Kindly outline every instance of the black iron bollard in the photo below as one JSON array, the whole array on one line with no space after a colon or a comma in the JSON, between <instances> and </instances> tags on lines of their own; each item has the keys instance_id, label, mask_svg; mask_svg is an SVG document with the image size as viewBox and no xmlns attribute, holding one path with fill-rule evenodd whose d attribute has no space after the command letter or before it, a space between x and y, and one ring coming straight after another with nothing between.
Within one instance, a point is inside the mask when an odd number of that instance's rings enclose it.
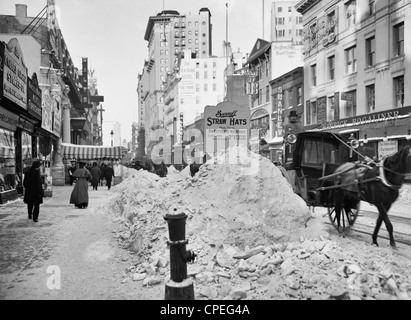
<instances>
[{"instance_id":1,"label":"black iron bollard","mask_svg":"<svg viewBox=\"0 0 411 320\"><path fill-rule=\"evenodd\" d=\"M172 215L168 214L163 218L168 222L169 236L170 240L167 242L170 247L170 280L165 285L165 300L194 300L194 289L193 282L187 278L187 262L194 261L195 255L192 250L186 251L186 245L189 241L185 239L185 227L187 215L183 213Z\"/></svg>"}]
</instances>

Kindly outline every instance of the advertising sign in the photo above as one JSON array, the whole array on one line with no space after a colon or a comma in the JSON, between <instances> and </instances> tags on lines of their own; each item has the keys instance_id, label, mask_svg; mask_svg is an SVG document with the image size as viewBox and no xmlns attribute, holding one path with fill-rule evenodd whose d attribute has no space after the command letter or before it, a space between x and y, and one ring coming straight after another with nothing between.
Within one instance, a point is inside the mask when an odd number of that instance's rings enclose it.
<instances>
[{"instance_id":1,"label":"advertising sign","mask_svg":"<svg viewBox=\"0 0 411 320\"><path fill-rule=\"evenodd\" d=\"M52 109L52 99L48 90L44 92L43 91L42 102L42 123L41 127L47 131L52 133L52 116L53 118Z\"/></svg>"},{"instance_id":2,"label":"advertising sign","mask_svg":"<svg viewBox=\"0 0 411 320\"><path fill-rule=\"evenodd\" d=\"M39 120L41 120L42 117L41 98L42 93L38 86L38 83L36 74L34 73L32 77L32 79L28 78L28 88L27 92L28 110L29 113Z\"/></svg>"},{"instance_id":3,"label":"advertising sign","mask_svg":"<svg viewBox=\"0 0 411 320\"><path fill-rule=\"evenodd\" d=\"M378 144L378 156L379 160L380 160L388 156L390 156L398 152L398 140L390 140L385 142L383 141L379 141Z\"/></svg>"},{"instance_id":4,"label":"advertising sign","mask_svg":"<svg viewBox=\"0 0 411 320\"><path fill-rule=\"evenodd\" d=\"M214 106L206 106L204 110L205 128L205 152L211 155L225 150L229 147L236 146L243 146L247 148L249 138L250 114L249 108L245 107L241 107L232 102L222 102Z\"/></svg>"},{"instance_id":5,"label":"advertising sign","mask_svg":"<svg viewBox=\"0 0 411 320\"><path fill-rule=\"evenodd\" d=\"M5 47L4 54L3 81L3 96L21 107L27 111L27 69L25 65L24 65L22 52L19 44L16 38L12 38L9 42Z\"/></svg>"}]
</instances>

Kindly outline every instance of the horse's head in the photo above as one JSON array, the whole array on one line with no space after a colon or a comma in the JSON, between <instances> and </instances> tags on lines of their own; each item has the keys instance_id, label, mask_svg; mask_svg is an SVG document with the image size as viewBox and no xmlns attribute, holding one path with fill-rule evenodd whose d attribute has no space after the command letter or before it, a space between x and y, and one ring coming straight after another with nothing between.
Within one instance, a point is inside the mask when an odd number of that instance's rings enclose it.
<instances>
[{"instance_id":1,"label":"horse's head","mask_svg":"<svg viewBox=\"0 0 411 320\"><path fill-rule=\"evenodd\" d=\"M399 173L410 173L411 171L411 146L407 145L392 156L386 158L385 162L385 166Z\"/></svg>"}]
</instances>

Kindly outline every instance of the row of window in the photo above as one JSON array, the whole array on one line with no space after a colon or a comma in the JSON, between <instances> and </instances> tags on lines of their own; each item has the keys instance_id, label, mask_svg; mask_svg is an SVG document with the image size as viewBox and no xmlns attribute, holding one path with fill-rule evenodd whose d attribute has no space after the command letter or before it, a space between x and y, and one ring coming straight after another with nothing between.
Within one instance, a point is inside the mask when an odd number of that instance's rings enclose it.
<instances>
[{"instance_id":1,"label":"row of window","mask_svg":"<svg viewBox=\"0 0 411 320\"><path fill-rule=\"evenodd\" d=\"M393 78L393 92L395 108L399 108L404 107L404 100L405 96L404 87L404 76L401 76ZM342 115L347 118L357 116L357 90L352 90L352 91L344 93L345 107L345 115ZM375 84L365 86L366 102L367 108L366 112L371 113L375 112ZM307 125L317 124L318 120L318 100L309 104L306 109L306 119ZM326 107L327 121L337 120L339 110L336 110L335 105L335 96L327 97Z\"/></svg>"},{"instance_id":2,"label":"row of window","mask_svg":"<svg viewBox=\"0 0 411 320\"><path fill-rule=\"evenodd\" d=\"M285 23L285 17L278 17L280 18L275 18L275 24L278 25L284 25ZM298 24L302 24L303 20L302 16L298 17L296 17L295 20L296 20L295 23ZM292 17L289 17L288 22L292 22Z\"/></svg>"},{"instance_id":3,"label":"row of window","mask_svg":"<svg viewBox=\"0 0 411 320\"><path fill-rule=\"evenodd\" d=\"M186 45L186 41L184 39L182 40L175 40L174 45L177 46L184 46ZM169 42L167 41L161 41L160 43L160 47L167 47L169 46ZM194 42L197 46L199 43L199 39L194 39ZM188 44L192 44L193 43L192 39L189 39L187 40ZM203 40L202 45L205 46L206 44L205 40L204 42Z\"/></svg>"},{"instance_id":4,"label":"row of window","mask_svg":"<svg viewBox=\"0 0 411 320\"><path fill-rule=\"evenodd\" d=\"M278 38L285 37L286 35L286 30L276 30L276 35ZM303 29L296 29L296 34L295 34L298 38L298 36L302 37L303 35ZM288 29L288 34L291 35L292 35L292 29Z\"/></svg>"},{"instance_id":5,"label":"row of window","mask_svg":"<svg viewBox=\"0 0 411 320\"><path fill-rule=\"evenodd\" d=\"M185 31L181 31L181 34L178 30L174 32L174 36L177 37L185 37ZM161 32L160 34L160 38L163 39L163 40L168 38L169 33L167 32ZM195 36L199 36L199 31L197 30L195 30L194 33ZM193 35L192 34L192 30L189 30L188 33L189 36ZM202 37L206 37L207 36L206 33L202 33Z\"/></svg>"},{"instance_id":6,"label":"row of window","mask_svg":"<svg viewBox=\"0 0 411 320\"><path fill-rule=\"evenodd\" d=\"M393 29L394 53L396 57L404 55L404 24L403 22L394 26ZM357 49L355 45L346 49L345 50L345 74L351 74L357 72ZM375 54L376 46L376 42L375 35L366 39L365 40L365 57L367 67L371 67L375 65L376 61ZM335 79L335 56L333 55L327 58L328 72L328 80L331 81ZM310 68L311 76L311 86L317 86L317 65L313 64Z\"/></svg>"},{"instance_id":7,"label":"row of window","mask_svg":"<svg viewBox=\"0 0 411 320\"><path fill-rule=\"evenodd\" d=\"M180 28L180 27L184 28L186 25L185 21L180 21L182 22L174 22L174 27L176 28ZM157 25L159 26L157 27L161 28L165 28L166 25L168 25L168 23L162 23ZM193 25L193 24L190 20L187 24L189 28L190 27ZM197 27L199 26L199 22L197 21L194 22L194 26ZM202 25L206 25L207 23L206 21L202 21Z\"/></svg>"}]
</instances>

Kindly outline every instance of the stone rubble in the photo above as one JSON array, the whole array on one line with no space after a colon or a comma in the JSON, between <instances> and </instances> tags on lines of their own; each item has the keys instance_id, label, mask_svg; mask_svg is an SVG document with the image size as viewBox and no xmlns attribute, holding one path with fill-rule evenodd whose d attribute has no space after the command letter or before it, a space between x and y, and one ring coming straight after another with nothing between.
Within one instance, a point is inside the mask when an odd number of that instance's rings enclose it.
<instances>
[{"instance_id":1,"label":"stone rubble","mask_svg":"<svg viewBox=\"0 0 411 320\"><path fill-rule=\"evenodd\" d=\"M180 172L172 168L165 179L146 171L125 170L127 177L122 183L113 187L113 196L100 205L100 210L122 223L116 234L119 244L130 253L125 280L142 281L144 286L164 285L169 273L168 227L164 215L185 212L188 216L186 223L187 250L193 250L197 256L195 261L187 266L188 277L194 281L196 299L211 299L228 300L245 299L270 300L274 299L313 300L411 300L411 261L387 248L378 248L347 238L331 237L318 216L308 210L305 204L292 190L277 167L268 160L252 154L259 164L258 172L246 176L234 165L215 164L211 160L202 166L195 177L191 177L187 168ZM399 197L405 198L403 191Z\"/></svg>"}]
</instances>

